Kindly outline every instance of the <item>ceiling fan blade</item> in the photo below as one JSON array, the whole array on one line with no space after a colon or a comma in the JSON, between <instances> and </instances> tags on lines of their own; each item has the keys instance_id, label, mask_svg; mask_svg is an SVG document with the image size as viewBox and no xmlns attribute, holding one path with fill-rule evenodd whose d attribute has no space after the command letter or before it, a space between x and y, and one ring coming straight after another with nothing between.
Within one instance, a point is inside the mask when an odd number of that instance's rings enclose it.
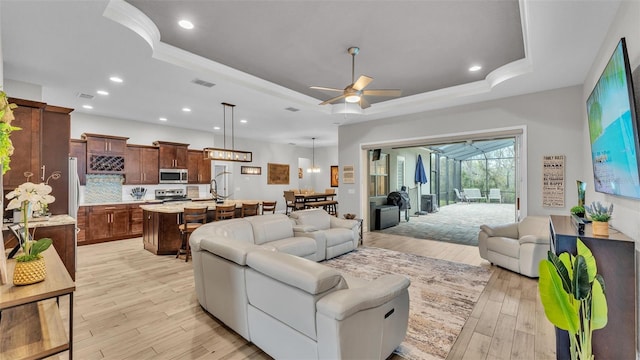
<instances>
[{"instance_id":1,"label":"ceiling fan blade","mask_svg":"<svg viewBox=\"0 0 640 360\"><path fill-rule=\"evenodd\" d=\"M364 96L361 96L360 101L360 107L363 109L365 109L371 106L369 102L368 102Z\"/></svg>"},{"instance_id":2,"label":"ceiling fan blade","mask_svg":"<svg viewBox=\"0 0 640 360\"><path fill-rule=\"evenodd\" d=\"M315 86L311 86L310 89L323 90L330 91L343 92L344 90L345 89L340 89L325 87Z\"/></svg>"},{"instance_id":3,"label":"ceiling fan blade","mask_svg":"<svg viewBox=\"0 0 640 360\"><path fill-rule=\"evenodd\" d=\"M382 89L378 90L367 90L363 91L363 95L372 96L382 96L397 97L401 95L401 90L395 89Z\"/></svg>"},{"instance_id":4,"label":"ceiling fan blade","mask_svg":"<svg viewBox=\"0 0 640 360\"><path fill-rule=\"evenodd\" d=\"M333 98L326 100L320 103L320 105L324 105L332 103L341 99L345 98L347 96L344 94L337 96Z\"/></svg>"},{"instance_id":5,"label":"ceiling fan blade","mask_svg":"<svg viewBox=\"0 0 640 360\"><path fill-rule=\"evenodd\" d=\"M353 83L352 87L353 89L358 91L363 90L372 80L373 82L373 78L363 75L362 75Z\"/></svg>"}]
</instances>

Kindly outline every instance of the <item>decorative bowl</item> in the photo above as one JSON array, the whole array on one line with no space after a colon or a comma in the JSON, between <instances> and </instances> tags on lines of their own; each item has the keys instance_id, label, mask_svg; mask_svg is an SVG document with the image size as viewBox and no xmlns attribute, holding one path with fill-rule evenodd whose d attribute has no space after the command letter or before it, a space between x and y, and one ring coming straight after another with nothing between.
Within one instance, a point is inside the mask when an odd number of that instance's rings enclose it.
<instances>
[{"instance_id":1,"label":"decorative bowl","mask_svg":"<svg viewBox=\"0 0 640 360\"><path fill-rule=\"evenodd\" d=\"M347 213L348 214L344 214L344 218L347 219L355 219L356 215L355 214Z\"/></svg>"}]
</instances>

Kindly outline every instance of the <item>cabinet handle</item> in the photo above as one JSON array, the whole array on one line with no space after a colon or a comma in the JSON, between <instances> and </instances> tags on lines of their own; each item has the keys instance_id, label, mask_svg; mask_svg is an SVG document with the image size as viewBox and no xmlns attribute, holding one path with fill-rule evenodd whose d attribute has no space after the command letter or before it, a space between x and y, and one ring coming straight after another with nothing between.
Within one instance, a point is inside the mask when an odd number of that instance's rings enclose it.
<instances>
[{"instance_id":1,"label":"cabinet handle","mask_svg":"<svg viewBox=\"0 0 640 360\"><path fill-rule=\"evenodd\" d=\"M43 181L45 181L45 173L46 165L42 165L41 168L42 172L41 179Z\"/></svg>"}]
</instances>

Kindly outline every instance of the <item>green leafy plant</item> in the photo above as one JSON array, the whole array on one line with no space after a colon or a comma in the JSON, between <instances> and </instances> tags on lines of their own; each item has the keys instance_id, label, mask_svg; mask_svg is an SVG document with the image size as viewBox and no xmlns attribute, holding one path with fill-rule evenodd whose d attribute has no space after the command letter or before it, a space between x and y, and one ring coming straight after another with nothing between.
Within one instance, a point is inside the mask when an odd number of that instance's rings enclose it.
<instances>
[{"instance_id":1,"label":"green leafy plant","mask_svg":"<svg viewBox=\"0 0 640 360\"><path fill-rule=\"evenodd\" d=\"M548 259L542 260L539 265L539 293L547 319L558 328L568 331L569 335L571 359L592 360L592 337L593 331L605 327L608 320L608 309L606 300L604 279L597 272L596 260L587 246L578 238L576 242L577 246L577 256L565 252L557 256L549 250Z\"/></svg>"},{"instance_id":2,"label":"green leafy plant","mask_svg":"<svg viewBox=\"0 0 640 360\"><path fill-rule=\"evenodd\" d=\"M611 218L613 210L613 203L608 207L604 206L599 202L592 202L591 204L585 207L586 212L590 217L593 221L604 222L608 222Z\"/></svg>"},{"instance_id":3,"label":"green leafy plant","mask_svg":"<svg viewBox=\"0 0 640 360\"><path fill-rule=\"evenodd\" d=\"M22 255L16 257L16 261L23 262L33 261L40 258L40 254L48 248L52 242L50 238L45 238L35 241L29 236L28 227L29 211L40 211L42 206L55 201L55 198L50 194L52 190L51 186L44 183L36 184L29 182L22 184L17 188L6 195L6 198L10 200L6 210L20 209L22 217L23 231Z\"/></svg>"},{"instance_id":4,"label":"green leafy plant","mask_svg":"<svg viewBox=\"0 0 640 360\"><path fill-rule=\"evenodd\" d=\"M0 91L0 157L2 164L2 174L5 174L10 168L10 156L13 155L14 149L10 137L11 133L16 130L22 130L18 127L12 126L11 123L14 119L13 110L18 106L9 103L7 95L4 91Z\"/></svg>"},{"instance_id":5,"label":"green leafy plant","mask_svg":"<svg viewBox=\"0 0 640 360\"><path fill-rule=\"evenodd\" d=\"M577 205L575 206L573 206L570 210L571 213L577 215L575 216L584 217L585 213L585 209L583 206Z\"/></svg>"}]
</instances>

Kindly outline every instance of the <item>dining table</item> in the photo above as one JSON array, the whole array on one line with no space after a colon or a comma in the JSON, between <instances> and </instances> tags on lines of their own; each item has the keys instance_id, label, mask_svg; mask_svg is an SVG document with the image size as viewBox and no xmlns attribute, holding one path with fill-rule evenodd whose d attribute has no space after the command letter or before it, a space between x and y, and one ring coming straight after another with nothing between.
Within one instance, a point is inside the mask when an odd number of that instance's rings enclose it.
<instances>
[{"instance_id":1,"label":"dining table","mask_svg":"<svg viewBox=\"0 0 640 360\"><path fill-rule=\"evenodd\" d=\"M295 195L296 203L302 204L304 208L311 208L315 207L324 206L327 201L332 201L336 195L335 193L296 193Z\"/></svg>"}]
</instances>

